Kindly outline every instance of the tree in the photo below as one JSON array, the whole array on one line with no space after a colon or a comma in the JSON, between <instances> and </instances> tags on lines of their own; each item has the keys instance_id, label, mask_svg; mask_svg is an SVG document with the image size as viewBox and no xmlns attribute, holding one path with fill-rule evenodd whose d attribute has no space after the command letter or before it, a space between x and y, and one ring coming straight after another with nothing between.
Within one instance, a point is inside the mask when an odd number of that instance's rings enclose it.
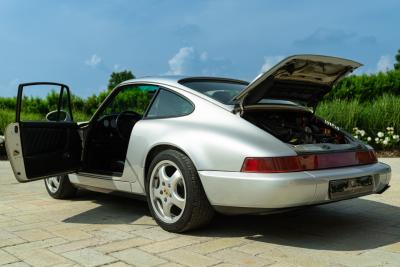
<instances>
[{"instance_id":1,"label":"tree","mask_svg":"<svg viewBox=\"0 0 400 267\"><path fill-rule=\"evenodd\" d=\"M124 81L132 79L136 78L135 77L131 71L127 70L119 72L113 72L110 77L108 84L108 90L112 90L114 88L119 84Z\"/></svg>"},{"instance_id":2,"label":"tree","mask_svg":"<svg viewBox=\"0 0 400 267\"><path fill-rule=\"evenodd\" d=\"M395 57L396 59L396 63L394 64L394 68L395 70L399 70L400 72L400 49L399 49Z\"/></svg>"}]
</instances>

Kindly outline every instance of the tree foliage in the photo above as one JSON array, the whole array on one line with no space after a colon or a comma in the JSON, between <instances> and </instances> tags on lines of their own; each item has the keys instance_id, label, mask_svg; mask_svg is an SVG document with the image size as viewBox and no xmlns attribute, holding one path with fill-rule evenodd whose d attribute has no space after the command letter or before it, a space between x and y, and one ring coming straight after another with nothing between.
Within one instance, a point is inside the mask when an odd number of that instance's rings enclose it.
<instances>
[{"instance_id":1,"label":"tree foliage","mask_svg":"<svg viewBox=\"0 0 400 267\"><path fill-rule=\"evenodd\" d=\"M361 102L365 102L372 101L377 98L385 94L397 95L400 96L400 72L395 70L391 70L386 72L380 72L375 74L371 74L355 75L347 77L340 81L330 93L326 97L327 100L339 99L346 100L357 100Z\"/></svg>"},{"instance_id":2,"label":"tree foliage","mask_svg":"<svg viewBox=\"0 0 400 267\"><path fill-rule=\"evenodd\" d=\"M395 57L396 61L394 65L394 69L400 71L400 49L399 49Z\"/></svg>"},{"instance_id":3,"label":"tree foliage","mask_svg":"<svg viewBox=\"0 0 400 267\"><path fill-rule=\"evenodd\" d=\"M134 79L135 77L132 72L128 70L123 70L125 71L117 72L113 72L110 77L108 84L108 90L112 90L114 88L119 84L127 80Z\"/></svg>"}]
</instances>

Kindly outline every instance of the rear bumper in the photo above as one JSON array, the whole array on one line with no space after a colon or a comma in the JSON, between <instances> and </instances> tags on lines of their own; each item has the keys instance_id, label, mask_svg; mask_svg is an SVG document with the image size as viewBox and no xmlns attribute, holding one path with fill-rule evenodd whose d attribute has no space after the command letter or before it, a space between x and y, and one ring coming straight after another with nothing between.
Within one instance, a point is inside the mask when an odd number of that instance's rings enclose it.
<instances>
[{"instance_id":1,"label":"rear bumper","mask_svg":"<svg viewBox=\"0 0 400 267\"><path fill-rule=\"evenodd\" d=\"M323 170L285 173L254 173L232 172L210 171L199 171L199 175L208 198L212 205L218 207L231 207L257 209L279 209L307 205L312 205L326 203L331 201L329 194L329 181L334 180L369 176L373 176L373 193L377 193L383 190L389 184L391 176L391 171L390 166L383 163L375 163L375 164Z\"/></svg>"}]
</instances>

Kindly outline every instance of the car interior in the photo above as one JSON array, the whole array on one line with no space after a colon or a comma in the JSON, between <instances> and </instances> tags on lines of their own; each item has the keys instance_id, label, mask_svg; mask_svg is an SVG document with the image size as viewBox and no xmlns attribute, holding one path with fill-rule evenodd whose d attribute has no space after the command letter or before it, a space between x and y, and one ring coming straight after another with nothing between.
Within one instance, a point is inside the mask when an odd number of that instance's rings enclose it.
<instances>
[{"instance_id":1,"label":"car interior","mask_svg":"<svg viewBox=\"0 0 400 267\"><path fill-rule=\"evenodd\" d=\"M113 95L99 110L86 128L84 156L83 160L84 164L83 169L86 172L97 173L116 176L121 176L123 171L131 132L134 126L143 116L148 106L158 87L154 86L145 86L141 88L137 85L124 87ZM138 99L141 99L140 104Z\"/></svg>"}]
</instances>

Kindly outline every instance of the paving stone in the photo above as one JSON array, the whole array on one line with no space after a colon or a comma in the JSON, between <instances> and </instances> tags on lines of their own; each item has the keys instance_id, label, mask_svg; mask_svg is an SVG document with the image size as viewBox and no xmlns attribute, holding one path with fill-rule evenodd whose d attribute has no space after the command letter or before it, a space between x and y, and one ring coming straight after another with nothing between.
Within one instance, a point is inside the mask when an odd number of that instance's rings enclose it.
<instances>
[{"instance_id":1,"label":"paving stone","mask_svg":"<svg viewBox=\"0 0 400 267\"><path fill-rule=\"evenodd\" d=\"M84 249L83 249L72 251L67 252L62 254L63 256L81 264L81 265L90 267L102 265L116 261L116 259L112 257L99 252L93 249L86 248Z\"/></svg>"},{"instance_id":2,"label":"paving stone","mask_svg":"<svg viewBox=\"0 0 400 267\"><path fill-rule=\"evenodd\" d=\"M18 262L11 263L9 264L3 265L3 267L30 267L30 265L24 262L20 261Z\"/></svg>"},{"instance_id":3,"label":"paving stone","mask_svg":"<svg viewBox=\"0 0 400 267\"><path fill-rule=\"evenodd\" d=\"M231 247L237 246L245 242L244 241L244 240L236 238L220 238L222 239L217 239L213 240L189 247L189 249L201 254L205 254L213 252Z\"/></svg>"},{"instance_id":4,"label":"paving stone","mask_svg":"<svg viewBox=\"0 0 400 267\"><path fill-rule=\"evenodd\" d=\"M20 258L20 257L24 257L28 252L28 254L33 250L43 248L47 248L52 246L56 246L60 244L62 244L66 242L64 239L60 238L52 238L50 239L31 242L28 242L20 244L14 246L4 247L3 250L7 251L7 252L16 256Z\"/></svg>"},{"instance_id":5,"label":"paving stone","mask_svg":"<svg viewBox=\"0 0 400 267\"><path fill-rule=\"evenodd\" d=\"M51 233L44 231L40 229L30 229L32 230L28 230L16 232L14 233L17 235L21 238L28 241L35 241L47 239L54 237Z\"/></svg>"},{"instance_id":6,"label":"paving stone","mask_svg":"<svg viewBox=\"0 0 400 267\"><path fill-rule=\"evenodd\" d=\"M261 266L270 265L274 263L275 261L270 259L262 258L257 257L249 254L237 251L229 250L221 250L223 251L219 251L209 254L209 256L222 260L228 263L235 264L243 266Z\"/></svg>"},{"instance_id":7,"label":"paving stone","mask_svg":"<svg viewBox=\"0 0 400 267\"><path fill-rule=\"evenodd\" d=\"M148 244L155 241L152 240L140 237L134 237L136 238L127 239L119 241L116 241L99 246L95 247L95 249L102 252L107 253L123 250L130 248L136 247Z\"/></svg>"},{"instance_id":8,"label":"paving stone","mask_svg":"<svg viewBox=\"0 0 400 267\"><path fill-rule=\"evenodd\" d=\"M135 248L129 248L131 249L127 249L109 254L129 264L131 264L137 266L154 266L159 265L166 262L165 260L148 253L142 251Z\"/></svg>"},{"instance_id":9,"label":"paving stone","mask_svg":"<svg viewBox=\"0 0 400 267\"><path fill-rule=\"evenodd\" d=\"M56 236L58 236L63 238L67 240L73 241L85 239L88 239L92 237L93 236L83 231L76 229L62 229L64 230L60 230L52 231L52 233Z\"/></svg>"},{"instance_id":10,"label":"paving stone","mask_svg":"<svg viewBox=\"0 0 400 267\"><path fill-rule=\"evenodd\" d=\"M172 263L170 262L168 263L163 264L156 266L159 267L182 267L184 266L176 263Z\"/></svg>"},{"instance_id":11,"label":"paving stone","mask_svg":"<svg viewBox=\"0 0 400 267\"><path fill-rule=\"evenodd\" d=\"M121 240L131 238L135 236L118 229L110 228L105 228L103 229L92 231L89 233L91 234L96 238L100 240L105 240L110 241Z\"/></svg>"},{"instance_id":12,"label":"paving stone","mask_svg":"<svg viewBox=\"0 0 400 267\"><path fill-rule=\"evenodd\" d=\"M61 253L79 249L90 247L94 246L101 245L107 242L106 240L99 240L95 238L90 238L90 239L75 241L60 245L51 247L50 250L56 253Z\"/></svg>"},{"instance_id":13,"label":"paving stone","mask_svg":"<svg viewBox=\"0 0 400 267\"><path fill-rule=\"evenodd\" d=\"M167 251L182 247L183 247L200 242L197 240L189 237L183 236L185 237L179 237L162 241L157 242L147 245L141 247L141 249L150 253L158 253Z\"/></svg>"},{"instance_id":14,"label":"paving stone","mask_svg":"<svg viewBox=\"0 0 400 267\"><path fill-rule=\"evenodd\" d=\"M190 251L182 249L179 249L171 251L161 254L162 257L166 258L171 261L179 263L183 265L201 267L214 265L220 262L220 260L209 257Z\"/></svg>"},{"instance_id":15,"label":"paving stone","mask_svg":"<svg viewBox=\"0 0 400 267\"><path fill-rule=\"evenodd\" d=\"M120 261L117 262L105 265L103 266L110 267L128 267L133 266Z\"/></svg>"},{"instance_id":16,"label":"paving stone","mask_svg":"<svg viewBox=\"0 0 400 267\"><path fill-rule=\"evenodd\" d=\"M0 249L0 265L8 264L10 263L17 262L18 260L17 258L6 252Z\"/></svg>"},{"instance_id":17,"label":"paving stone","mask_svg":"<svg viewBox=\"0 0 400 267\"><path fill-rule=\"evenodd\" d=\"M32 249L32 250L24 252L21 257L22 260L30 265L35 266L54 266L54 265L68 262L69 261L61 256L60 256L45 249Z\"/></svg>"},{"instance_id":18,"label":"paving stone","mask_svg":"<svg viewBox=\"0 0 400 267\"><path fill-rule=\"evenodd\" d=\"M157 241L161 241L166 240L171 238L175 238L173 237L177 236L173 234L165 231L157 227L155 228L153 228L135 231L131 232L133 233L140 236Z\"/></svg>"},{"instance_id":19,"label":"paving stone","mask_svg":"<svg viewBox=\"0 0 400 267\"><path fill-rule=\"evenodd\" d=\"M400 159L390 159L393 170L392 187L382 195L372 195L365 197L279 215L261 216L217 217L216 222L206 228L183 235L169 233L162 230L141 206L140 211L135 214L135 210L130 208L125 213L119 209L114 219L112 211L115 204L111 196L104 201L103 195L94 194L89 196L80 197L76 200L54 200L49 197L41 181L24 184L16 183L8 162L0 162L0 265L9 266L47 266L64 267L102 264L107 261L106 266L149 266L153 265L166 267L185 266L236 266L245 265L281 267L319 267L323 266L336 267L370 266L399 267L400 255ZM66 257L62 254L77 258L83 255L81 262ZM132 205L144 205L141 201Z\"/></svg>"}]
</instances>

